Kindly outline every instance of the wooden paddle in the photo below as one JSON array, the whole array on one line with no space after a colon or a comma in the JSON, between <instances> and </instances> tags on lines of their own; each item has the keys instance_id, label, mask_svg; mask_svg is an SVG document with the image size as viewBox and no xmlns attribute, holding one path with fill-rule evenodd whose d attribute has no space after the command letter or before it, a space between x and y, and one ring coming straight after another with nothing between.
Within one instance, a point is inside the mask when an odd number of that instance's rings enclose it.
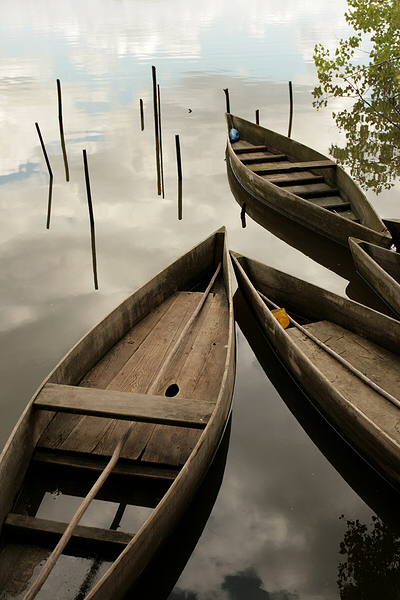
<instances>
[{"instance_id":1,"label":"wooden paddle","mask_svg":"<svg viewBox=\"0 0 400 600\"><path fill-rule=\"evenodd\" d=\"M110 460L97 480L81 503L66 529L60 540L47 560L42 570L34 583L28 591L23 600L33 600L47 579L61 554L71 537L75 528L78 524L83 515L118 461L121 452L136 422L132 421L128 425L114 450ZM149 389L148 393L152 395L177 351L184 337L194 321L204 304L208 296L210 290L221 268L221 262L220 262L210 282L201 297L198 304L174 345L167 355L162 366Z\"/></svg>"},{"instance_id":2,"label":"wooden paddle","mask_svg":"<svg viewBox=\"0 0 400 600\"><path fill-rule=\"evenodd\" d=\"M375 391L387 399L397 407L400 408L400 401L379 386L357 369L340 355L338 354L317 338L310 332L303 327L291 317L288 315L290 322L304 334L349 370ZM275 303L259 291L257 292L263 300L275 308L280 308Z\"/></svg>"}]
</instances>

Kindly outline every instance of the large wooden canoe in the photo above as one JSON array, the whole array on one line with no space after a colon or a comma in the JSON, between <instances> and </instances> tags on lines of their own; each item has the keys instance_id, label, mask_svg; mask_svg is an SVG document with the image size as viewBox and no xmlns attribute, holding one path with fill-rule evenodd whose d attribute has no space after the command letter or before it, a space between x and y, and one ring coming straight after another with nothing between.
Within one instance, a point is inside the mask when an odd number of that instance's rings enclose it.
<instances>
[{"instance_id":1,"label":"large wooden canoe","mask_svg":"<svg viewBox=\"0 0 400 600\"><path fill-rule=\"evenodd\" d=\"M350 238L349 243L356 269L365 280L386 303L400 316L400 254L392 250L388 249L360 240L354 238Z\"/></svg>"},{"instance_id":2,"label":"large wooden canoe","mask_svg":"<svg viewBox=\"0 0 400 600\"><path fill-rule=\"evenodd\" d=\"M60 498L84 497L103 469L128 425L134 421L133 428L122 450L120 459L94 501L106 501L115 507L109 525L99 527L92 523L80 523L56 566L54 597L62 598L61 571L69 568L71 582L84 569L75 597L94 599L120 599L129 590L175 528L203 479L220 443L231 408L235 369L235 343L229 257L225 228L215 233L178 259L134 293L96 326L63 358L34 395L16 426L0 457L0 521L3 533L0 554L0 596L11 597L25 593L33 584L49 554L66 528L66 523L51 517ZM137 530L128 529L130 517L138 507L148 507L149 516ZM67 561L74 554L88 559L89 569ZM97 519L104 520L101 507L94 510ZM44 586L50 585L53 572ZM127 527L122 526L126 514Z\"/></svg>"},{"instance_id":3,"label":"large wooden canoe","mask_svg":"<svg viewBox=\"0 0 400 600\"><path fill-rule=\"evenodd\" d=\"M392 484L400 489L400 322L366 307L248 258L232 256L236 276L241 290L267 339L282 362L313 403L347 441ZM291 325L285 330L272 313L260 293L280 307L285 308L287 313L303 326L303 330ZM374 387L370 387L365 378L371 380ZM350 369L354 368L361 373L361 377ZM325 345L319 346L315 339L322 341ZM330 354L330 350L334 351L335 357ZM343 363L337 355L348 363Z\"/></svg>"},{"instance_id":4,"label":"large wooden canoe","mask_svg":"<svg viewBox=\"0 0 400 600\"><path fill-rule=\"evenodd\" d=\"M226 117L227 133L227 161L239 183L260 202L301 224L346 246L350 235L386 247L392 243L392 238L388 230L367 199L365 195L348 174L336 163L318 152L289 138L228 113ZM232 143L229 133L234 128L239 134L239 139Z\"/></svg>"}]
</instances>

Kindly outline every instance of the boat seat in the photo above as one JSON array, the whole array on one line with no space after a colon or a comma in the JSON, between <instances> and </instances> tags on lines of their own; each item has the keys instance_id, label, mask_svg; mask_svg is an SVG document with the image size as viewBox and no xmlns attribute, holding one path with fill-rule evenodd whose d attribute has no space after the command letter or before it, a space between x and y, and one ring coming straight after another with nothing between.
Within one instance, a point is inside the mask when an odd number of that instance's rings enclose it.
<instances>
[{"instance_id":1,"label":"boat seat","mask_svg":"<svg viewBox=\"0 0 400 600\"><path fill-rule=\"evenodd\" d=\"M69 523L55 521L13 513L9 513L4 524L6 534L8 534L14 539L17 535L29 536L34 538L36 543L42 543L53 539L57 542L62 536ZM118 553L124 549L134 536L134 534L128 533L122 531L77 525L73 533L71 541L73 545L86 546L90 543L96 547L100 546Z\"/></svg>"},{"instance_id":2,"label":"boat seat","mask_svg":"<svg viewBox=\"0 0 400 600\"><path fill-rule=\"evenodd\" d=\"M313 175L311 173L302 175L292 174L289 176L282 175L276 174L278 175L264 176L275 185L279 187L290 188L291 186L304 185L316 183L325 183L325 178L321 175ZM291 191L290 189L287 191Z\"/></svg>"},{"instance_id":3,"label":"boat seat","mask_svg":"<svg viewBox=\"0 0 400 600\"><path fill-rule=\"evenodd\" d=\"M123 392L57 384L46 383L34 401L34 407L38 409L59 412L64 412L133 421L137 421L196 428L200 429L205 427L214 409L214 404L206 401L184 399L179 397L168 397L136 393Z\"/></svg>"},{"instance_id":4,"label":"boat seat","mask_svg":"<svg viewBox=\"0 0 400 600\"><path fill-rule=\"evenodd\" d=\"M289 191L294 194L306 199L311 199L321 197L330 197L334 196L340 198L338 189L331 187L324 182L322 183L316 183L301 185L294 185L290 187Z\"/></svg>"},{"instance_id":5,"label":"boat seat","mask_svg":"<svg viewBox=\"0 0 400 600\"><path fill-rule=\"evenodd\" d=\"M107 464L109 459L105 457L91 456L75 454L59 451L54 451L43 449L36 451L33 457L33 464L42 469L46 467L67 468L77 469L79 472L92 473L98 475L103 471ZM128 478L132 478L145 482L163 482L167 484L173 483L179 473L180 468L164 467L161 465L138 464L128 461L129 462L118 461L114 467L112 472L119 477Z\"/></svg>"},{"instance_id":6,"label":"boat seat","mask_svg":"<svg viewBox=\"0 0 400 600\"><path fill-rule=\"evenodd\" d=\"M287 155L281 154L268 153L265 151L260 157L259 153L253 152L258 156L246 156L245 158L241 158L241 162L246 165L267 163L283 161L287 161Z\"/></svg>"},{"instance_id":7,"label":"boat seat","mask_svg":"<svg viewBox=\"0 0 400 600\"><path fill-rule=\"evenodd\" d=\"M268 165L262 165L248 166L249 169L257 174L276 173L280 173L300 171L304 171L312 169L318 169L336 167L336 163L328 159L324 160L316 161L290 162L286 162Z\"/></svg>"},{"instance_id":8,"label":"boat seat","mask_svg":"<svg viewBox=\"0 0 400 600\"><path fill-rule=\"evenodd\" d=\"M346 200L337 195L331 196L322 196L310 199L311 202L329 210L344 211L351 208L350 203Z\"/></svg>"},{"instance_id":9,"label":"boat seat","mask_svg":"<svg viewBox=\"0 0 400 600\"><path fill-rule=\"evenodd\" d=\"M258 145L258 146L246 143L247 144L242 146L237 145L240 144L240 141L233 144L232 143L232 147L236 154L242 154L256 152L269 152L267 146L263 145Z\"/></svg>"}]
</instances>

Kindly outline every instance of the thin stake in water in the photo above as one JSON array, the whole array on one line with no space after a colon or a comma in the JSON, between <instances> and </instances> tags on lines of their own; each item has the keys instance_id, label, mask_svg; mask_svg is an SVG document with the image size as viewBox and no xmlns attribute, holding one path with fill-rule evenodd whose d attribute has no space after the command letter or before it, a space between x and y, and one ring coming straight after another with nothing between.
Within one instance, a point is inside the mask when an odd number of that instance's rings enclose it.
<instances>
[{"instance_id":1,"label":"thin stake in water","mask_svg":"<svg viewBox=\"0 0 400 600\"><path fill-rule=\"evenodd\" d=\"M161 184L162 196L164 199L164 184L163 165L163 161L162 138L161 115L160 87L158 83L157 86L157 92L158 108L159 130L159 135L160 157L160 162Z\"/></svg>"},{"instance_id":2,"label":"thin stake in water","mask_svg":"<svg viewBox=\"0 0 400 600\"><path fill-rule=\"evenodd\" d=\"M177 160L178 182L178 220L182 220L182 214L183 210L182 203L182 174L181 157L180 144L179 135L175 135L176 152Z\"/></svg>"},{"instance_id":3,"label":"thin stake in water","mask_svg":"<svg viewBox=\"0 0 400 600\"><path fill-rule=\"evenodd\" d=\"M143 101L144 100L140 99L140 109L141 127L141 131L145 130L144 129L144 110Z\"/></svg>"},{"instance_id":4,"label":"thin stake in water","mask_svg":"<svg viewBox=\"0 0 400 600\"><path fill-rule=\"evenodd\" d=\"M157 179L157 185L158 195L161 195L161 186L160 163L160 155L159 132L158 104L157 88L156 71L156 67L152 66L153 92L153 103L154 117L155 135L156 157Z\"/></svg>"},{"instance_id":5,"label":"thin stake in water","mask_svg":"<svg viewBox=\"0 0 400 600\"><path fill-rule=\"evenodd\" d=\"M85 151L87 150L83 150L83 155L85 175L86 186L89 212L91 233L92 259L93 263L94 285L96 290L98 289L97 266L96 254L95 239L95 234L94 217L92 203L90 185L87 156Z\"/></svg>"},{"instance_id":6,"label":"thin stake in water","mask_svg":"<svg viewBox=\"0 0 400 600\"><path fill-rule=\"evenodd\" d=\"M229 92L228 88L222 90L225 92L226 98L226 112L229 113L230 113L230 105Z\"/></svg>"},{"instance_id":7,"label":"thin stake in water","mask_svg":"<svg viewBox=\"0 0 400 600\"><path fill-rule=\"evenodd\" d=\"M292 83L293 82L289 81L289 95L290 109L289 118L288 135L289 139L291 136L292 127L293 113L293 100Z\"/></svg>"},{"instance_id":8,"label":"thin stake in water","mask_svg":"<svg viewBox=\"0 0 400 600\"><path fill-rule=\"evenodd\" d=\"M61 90L61 86L60 81L61 80L57 79L58 103L58 112L59 124L61 144L64 162L65 172L67 183L69 180L69 169L67 156L65 142L63 124L62 105Z\"/></svg>"},{"instance_id":9,"label":"thin stake in water","mask_svg":"<svg viewBox=\"0 0 400 600\"><path fill-rule=\"evenodd\" d=\"M259 110L258 108L255 112L256 122L257 125L259 125Z\"/></svg>"},{"instance_id":10,"label":"thin stake in water","mask_svg":"<svg viewBox=\"0 0 400 600\"><path fill-rule=\"evenodd\" d=\"M48 170L50 179L49 184L48 207L47 216L46 228L49 229L50 225L51 206L52 200L53 179L53 175L50 163L45 146L38 123L36 122L35 124L46 163Z\"/></svg>"}]
</instances>

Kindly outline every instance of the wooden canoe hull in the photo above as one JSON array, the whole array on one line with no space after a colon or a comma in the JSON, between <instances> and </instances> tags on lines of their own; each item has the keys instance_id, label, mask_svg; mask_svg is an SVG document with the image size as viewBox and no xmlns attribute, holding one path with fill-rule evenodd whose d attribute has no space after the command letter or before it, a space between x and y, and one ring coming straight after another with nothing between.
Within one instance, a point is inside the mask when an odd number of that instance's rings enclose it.
<instances>
[{"instance_id":1,"label":"wooden canoe hull","mask_svg":"<svg viewBox=\"0 0 400 600\"><path fill-rule=\"evenodd\" d=\"M227 319L226 342L218 394L214 401L214 409L207 417L208 421L191 453L168 490L139 531L135 534L103 577L86 597L91 599L122 598L131 587L177 525L205 475L219 445L230 413L235 374L235 343L230 264L226 231L222 228L172 263L123 302L80 340L57 365L35 393L15 427L0 457L0 479L3 483L0 498L0 524L4 523L22 483L39 439L54 416L54 412L42 409L46 401L45 396L41 404L35 405L35 400L43 397L42 393L53 386L68 390L68 386L77 386L82 379L122 337L179 289L189 290L212 271L221 261L222 265L219 285L224 285L227 305ZM83 391L92 398L94 391L76 388Z\"/></svg>"},{"instance_id":2,"label":"wooden canoe hull","mask_svg":"<svg viewBox=\"0 0 400 600\"><path fill-rule=\"evenodd\" d=\"M338 371L330 364L326 366L319 356L323 351L304 352L305 346L297 343L296 338L284 330L261 299L254 286L279 306L285 307L287 311L313 321L327 321L357 335L358 344L361 338L366 343L365 353L370 352L367 345L371 342L379 347L383 356L388 351L393 361L394 395L398 394L397 389L399 378L397 374L400 363L400 323L375 311L250 259L232 256L236 276L241 290L268 341L286 368L315 405L339 433L372 465L395 487L400 488L400 438L397 430L400 426L400 412L398 408L378 395L361 408L346 391L346 385L351 392L355 376ZM374 401L379 402L379 414L374 416ZM389 431L385 428L389 422Z\"/></svg>"},{"instance_id":3,"label":"wooden canoe hull","mask_svg":"<svg viewBox=\"0 0 400 600\"><path fill-rule=\"evenodd\" d=\"M400 316L400 254L398 253L355 238L350 238L349 243L356 269L365 280L386 303Z\"/></svg>"},{"instance_id":4,"label":"wooden canoe hull","mask_svg":"<svg viewBox=\"0 0 400 600\"><path fill-rule=\"evenodd\" d=\"M353 236L386 247L392 243L392 238L388 230L361 190L347 173L338 165L321 154L289 138L230 114L226 114L228 139L226 153L227 162L241 186L257 200L306 227L343 245L348 246L348 237ZM243 139L255 145L267 145L286 154L294 163L308 165L308 171L322 175L329 184L338 188L340 196L348 202L357 218L358 222L347 219L337 212L322 207L317 204L273 183L252 170L237 155L229 137L230 128L235 128Z\"/></svg>"}]
</instances>

